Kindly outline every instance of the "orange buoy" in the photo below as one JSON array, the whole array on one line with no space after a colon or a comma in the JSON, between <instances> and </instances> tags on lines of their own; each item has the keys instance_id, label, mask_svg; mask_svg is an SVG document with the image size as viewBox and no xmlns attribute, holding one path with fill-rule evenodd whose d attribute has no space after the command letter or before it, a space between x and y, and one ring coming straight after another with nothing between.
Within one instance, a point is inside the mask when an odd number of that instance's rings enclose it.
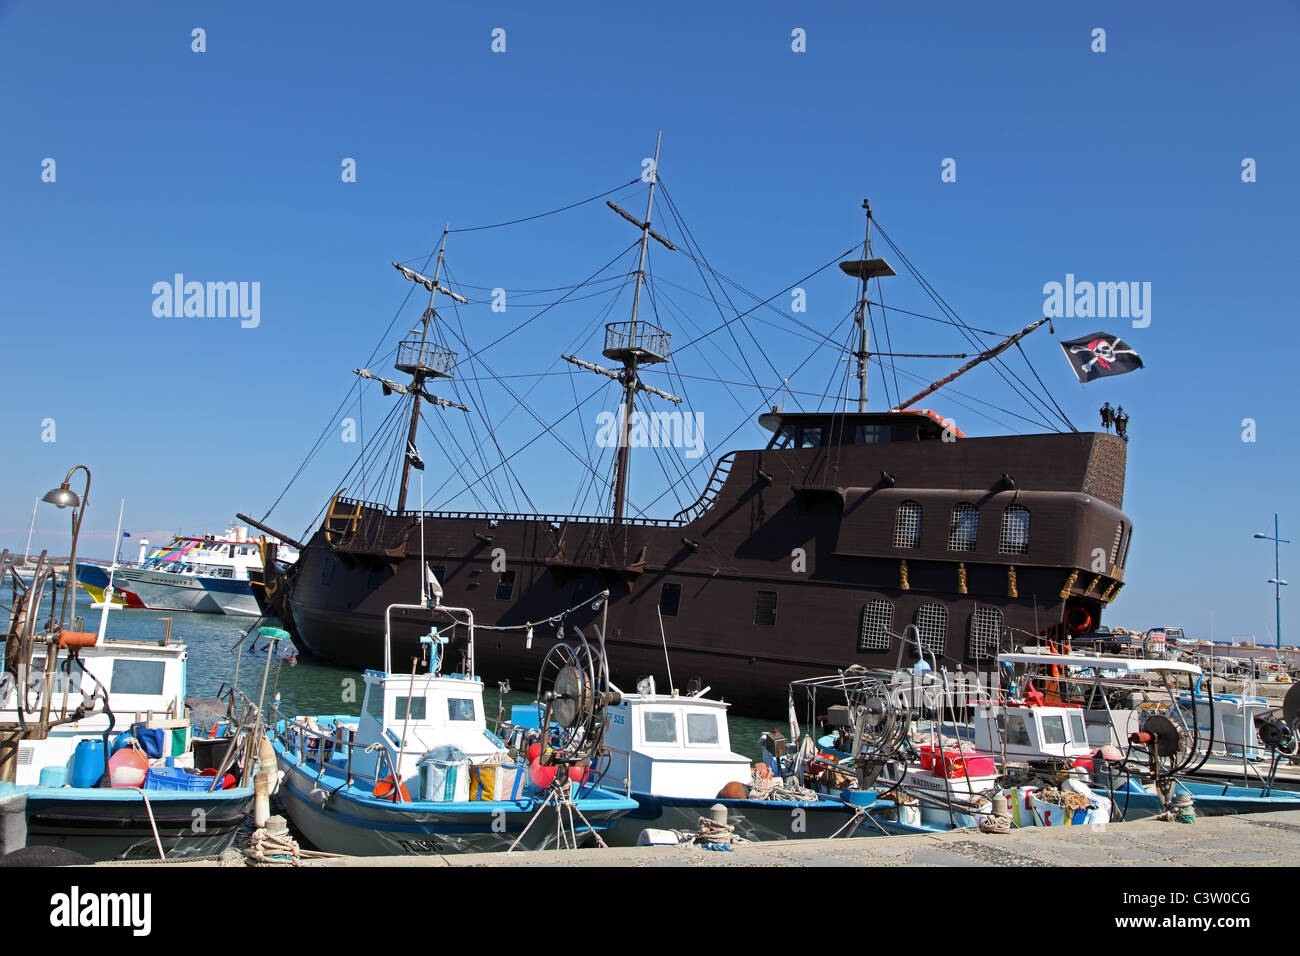
<instances>
[{"instance_id":1,"label":"orange buoy","mask_svg":"<svg viewBox=\"0 0 1300 956\"><path fill-rule=\"evenodd\" d=\"M378 798L386 798L391 796L394 791L394 779L391 774L377 783L373 791L373 795ZM408 791L404 784L399 784L400 802L412 802Z\"/></svg>"}]
</instances>

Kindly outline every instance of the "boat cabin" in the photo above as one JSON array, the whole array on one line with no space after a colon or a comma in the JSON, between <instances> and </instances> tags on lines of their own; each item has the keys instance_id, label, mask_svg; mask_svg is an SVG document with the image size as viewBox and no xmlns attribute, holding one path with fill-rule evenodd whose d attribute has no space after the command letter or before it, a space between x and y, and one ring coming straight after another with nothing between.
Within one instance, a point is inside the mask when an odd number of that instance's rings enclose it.
<instances>
[{"instance_id":1,"label":"boat cabin","mask_svg":"<svg viewBox=\"0 0 1300 956\"><path fill-rule=\"evenodd\" d=\"M774 433L766 449L778 449L908 442L927 440L951 440L966 437L951 421L928 409L911 409L883 412L840 412L794 413L775 408L770 412L759 416L758 423Z\"/></svg>"},{"instance_id":2,"label":"boat cabin","mask_svg":"<svg viewBox=\"0 0 1300 956\"><path fill-rule=\"evenodd\" d=\"M148 729L167 731L165 753L182 755L189 750L189 720L185 712L187 649L179 642L124 641L104 638L92 645L80 647L79 659L84 669L74 662L65 674L66 653L59 653L53 673L46 674L47 655L42 645L37 648L28 667L19 662L17 681L7 672L0 681L0 724L18 727L20 704L23 720L29 727L38 721L44 704L48 701L50 720L62 720L84 706L87 716L52 727L46 738L19 740L14 784L39 786L44 768L63 768L81 740L101 740L106 729L112 734L128 731L134 723L144 723ZM113 721L104 709L105 691Z\"/></svg>"},{"instance_id":3,"label":"boat cabin","mask_svg":"<svg viewBox=\"0 0 1300 956\"><path fill-rule=\"evenodd\" d=\"M612 754L602 784L620 790L625 782L632 792L663 797L713 799L727 783L738 782L748 785L751 777L751 760L731 750L725 702L702 697L656 694L651 683L648 693L624 694L621 703L608 709L609 721L604 741Z\"/></svg>"},{"instance_id":4,"label":"boat cabin","mask_svg":"<svg viewBox=\"0 0 1300 956\"><path fill-rule=\"evenodd\" d=\"M420 758L434 747L449 745L458 748L474 763L507 753L503 742L487 728L482 700L483 686L481 678L464 675L400 674L368 669L364 674L365 692L362 712L354 729L341 720L339 729L353 738L352 767L359 776L374 777L380 765L379 752L366 750L376 743L389 755L381 776L387 775L389 766L397 765L403 780L416 776Z\"/></svg>"}]
</instances>

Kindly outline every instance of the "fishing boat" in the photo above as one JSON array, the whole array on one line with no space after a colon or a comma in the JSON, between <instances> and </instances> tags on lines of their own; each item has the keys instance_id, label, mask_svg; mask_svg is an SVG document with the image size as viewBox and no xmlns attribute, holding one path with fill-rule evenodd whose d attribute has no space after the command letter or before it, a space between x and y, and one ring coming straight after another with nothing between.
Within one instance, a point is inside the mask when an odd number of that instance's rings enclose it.
<instances>
[{"instance_id":1,"label":"fishing boat","mask_svg":"<svg viewBox=\"0 0 1300 956\"><path fill-rule=\"evenodd\" d=\"M250 583L249 569L262 567L262 550L268 542L249 540L245 527L233 526L221 537L206 535L198 537L177 536L166 546L146 553L144 543L137 567L118 567L112 584L127 606L161 610L206 612L257 617L261 613ZM102 602L109 583L107 569L88 562L78 563L78 583L98 602ZM277 552L279 561L292 562L298 556L292 547L279 546Z\"/></svg>"},{"instance_id":2,"label":"fishing boat","mask_svg":"<svg viewBox=\"0 0 1300 956\"><path fill-rule=\"evenodd\" d=\"M665 494L681 496L682 508L636 507L629 479L634 447L652 443L645 424L670 424L670 446L685 436L681 396L648 383L658 373L674 384L685 347L675 349L662 303L675 294L646 264L649 251L708 264L660 180L657 148L651 175L632 188L646 193L643 217L608 203L640 232L625 271L615 264L560 298L594 296L620 276L631 289L631 316L590 333L610 368L566 352L557 359L615 383L609 440L562 446L581 460L578 500L589 484L597 505L567 513L510 504L528 485L497 440L497 422L476 399L495 380L555 440L555 407L534 408L502 378L483 368L468 391L457 380L459 348L483 359L462 328L491 327L494 343L510 339L485 296L453 280L445 231L432 269L394 262L401 277L429 291L422 316L396 348L397 380L363 367L355 373L405 405L395 423L369 437L355 467L326 499L321 522L305 541L274 530L268 514L240 519L301 549L301 559L286 569L269 549L263 557L268 610L283 621L299 646L344 667L375 667L384 654L384 612L431 567L455 603L471 608L486 626L519 626L609 589L608 638L616 683L631 687L663 660L656 619L662 614L673 659L685 674L707 674L739 713L758 713L793 680L827 674L848 660L873 668L892 661L903 624L915 624L927 648L971 667L1040 634L1060 638L1095 627L1122 587L1134 523L1123 510L1126 442L1113 434L1079 430L1042 395L1028 419L1045 432L977 437L921 403L978 366L993 368L1021 393L1035 393L1042 385L1009 369L1001 357L1047 321L1042 319L1010 334L975 331L932 295L943 321L966 339L965 364L908 397L893 374L899 353L870 335L889 320L922 321L883 308L881 290L898 273L871 245L882 238L893 263L905 265L924 296L934 291L866 208L866 238L816 271L840 269L855 293L845 330L805 326L835 371L848 359L848 388L811 409L782 387L798 358L759 348L733 359L765 398L755 419L767 440L703 450L698 463L683 456ZM445 468L482 505L429 509L410 494L412 469ZM479 653L492 674L526 682L536 670L541 653L518 642L490 642ZM754 308L732 307L709 288L723 324L696 339L758 341L753 316L775 297L753 293ZM444 461L419 455L424 411L468 435ZM399 620L391 639L400 658L416 654L420 626ZM870 363L881 364L884 402L867 407ZM691 371L724 389L729 377L711 366ZM569 623L587 627L595 613L578 609ZM394 487L392 498L347 488Z\"/></svg>"},{"instance_id":3,"label":"fishing boat","mask_svg":"<svg viewBox=\"0 0 1300 956\"><path fill-rule=\"evenodd\" d=\"M420 604L391 605L387 615L450 620L464 629L464 672L443 673L444 647L451 639L433 627L425 636L422 658L413 659L409 672L395 672L388 641L384 669L365 671L362 714L282 717L275 725L274 751L283 776L279 795L297 829L320 851L365 856L400 856L575 846L596 840L637 804L633 800L594 785L584 773L522 759L485 725L482 681L475 673L474 617L470 609L445 606L422 597Z\"/></svg>"},{"instance_id":4,"label":"fishing boat","mask_svg":"<svg viewBox=\"0 0 1300 956\"><path fill-rule=\"evenodd\" d=\"M642 681L636 693L623 693L621 701L608 709L609 721L604 740L611 756L596 781L610 790L624 790L638 803L605 838L613 846L679 841L678 834L694 836L721 806L726 832L749 842L853 836L866 824L856 809L875 804L875 794L866 792L854 803L837 794L829 797L786 786L780 777L773 778L766 763L755 768L749 759L731 750L726 702L706 696L709 688L690 688L686 694L658 693L652 676Z\"/></svg>"},{"instance_id":5,"label":"fishing boat","mask_svg":"<svg viewBox=\"0 0 1300 956\"><path fill-rule=\"evenodd\" d=\"M999 655L997 664L1008 671L1010 688L1006 695L995 693L978 702L973 713L973 746L1000 755L1004 774L1014 785L1030 790L1043 785L1059 785L1069 777L1082 778L1112 801L1117 819L1138 819L1169 812L1177 802L1207 816L1300 809L1300 794L1277 789L1261 775L1256 785L1207 780L1200 773L1225 737L1225 727L1206 714L1204 724L1194 718L1190 703L1194 695L1203 708L1210 694L1199 694L1202 671L1192 663L1148 658L1023 652ZM1295 714L1274 742L1295 753ZM1187 678L1187 692L1176 692L1175 682ZM1214 713L1226 712L1231 702L1224 700Z\"/></svg>"},{"instance_id":6,"label":"fishing boat","mask_svg":"<svg viewBox=\"0 0 1300 956\"><path fill-rule=\"evenodd\" d=\"M180 859L218 854L232 845L253 804L253 789L234 776L197 773L186 696L187 649L171 637L170 621L161 642L116 639L105 635L109 606L102 608L99 631L85 631L79 620L38 623L38 608L54 580L52 569L44 564L27 585L0 562L0 579L13 586L4 673L0 681L0 799L7 822L0 851L10 853L36 847L56 847L73 854L68 860Z\"/></svg>"}]
</instances>

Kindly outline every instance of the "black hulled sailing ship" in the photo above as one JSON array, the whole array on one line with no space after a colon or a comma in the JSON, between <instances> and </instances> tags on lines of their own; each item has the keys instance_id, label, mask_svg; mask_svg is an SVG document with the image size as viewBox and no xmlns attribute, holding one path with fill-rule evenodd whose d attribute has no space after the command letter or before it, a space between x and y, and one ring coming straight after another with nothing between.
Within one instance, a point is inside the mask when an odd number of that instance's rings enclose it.
<instances>
[{"instance_id":1,"label":"black hulled sailing ship","mask_svg":"<svg viewBox=\"0 0 1300 956\"><path fill-rule=\"evenodd\" d=\"M647 392L674 404L678 397L643 383L640 372L672 361L671 335L640 314L649 243L674 244L650 227L658 166L649 180L645 220L608 203L642 232L631 317L605 326L603 355L618 367L609 369L566 355L565 360L617 380L622 392L610 511L599 515L420 510L408 506L422 404L469 410L429 390L456 375L457 354L430 339L439 319L437 296L457 296L441 279L445 233L432 279L396 263L404 276L430 291L418 337L401 341L394 366L408 378L400 383L357 370L411 404L396 506L336 493L294 566L265 562L266 601L304 650L346 667L376 667L382 660L385 610L420 593L426 565L444 589L444 604L473 608L477 625L522 626L570 609L565 625L604 625L613 681L632 687L643 674L662 674L666 651L679 686L697 675L744 712L770 712L791 681L858 664L883 668L916 660L917 650L902 635L913 624L928 657L983 669L1000 650L1091 631L1121 588L1133 525L1123 511L1126 443L1110 433L1074 432L967 437L945 417L913 406L964 371L996 358L1042 321L978 353L957 371L885 411L866 408L871 284L896 275L890 263L871 254L871 210L860 255L839 264L860 290L853 318L857 395L850 408L792 412L775 405L758 420L772 434L765 446L734 450L718 458L699 498L670 518L626 515L632 414ZM532 679L548 643L504 630L477 637L477 667L487 679ZM395 623L394 659L416 656L428 620Z\"/></svg>"}]
</instances>

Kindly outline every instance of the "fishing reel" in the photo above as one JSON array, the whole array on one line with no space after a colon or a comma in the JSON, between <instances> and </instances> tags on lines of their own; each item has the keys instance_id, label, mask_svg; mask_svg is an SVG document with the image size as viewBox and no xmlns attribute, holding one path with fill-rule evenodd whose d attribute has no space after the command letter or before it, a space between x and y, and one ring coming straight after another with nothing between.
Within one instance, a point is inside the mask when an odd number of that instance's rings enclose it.
<instances>
[{"instance_id":1,"label":"fishing reel","mask_svg":"<svg viewBox=\"0 0 1300 956\"><path fill-rule=\"evenodd\" d=\"M1272 709L1255 717L1255 727L1261 741L1266 748L1286 757L1293 757L1300 753L1300 683L1290 689L1284 698L1280 711Z\"/></svg>"},{"instance_id":2,"label":"fishing reel","mask_svg":"<svg viewBox=\"0 0 1300 956\"><path fill-rule=\"evenodd\" d=\"M537 685L539 704L543 705L541 726L544 744L537 760L543 766L566 767L589 764L600 752L605 724L605 708L620 703L621 695L609 685L607 664L602 640L594 647L577 627L573 627L571 639L556 644L547 653L540 668Z\"/></svg>"},{"instance_id":3,"label":"fishing reel","mask_svg":"<svg viewBox=\"0 0 1300 956\"><path fill-rule=\"evenodd\" d=\"M1145 751L1150 771L1157 779L1170 778L1184 767L1190 754L1190 739L1185 727L1181 728L1166 714L1154 714L1143 722L1140 729L1129 736L1130 744Z\"/></svg>"},{"instance_id":4,"label":"fishing reel","mask_svg":"<svg viewBox=\"0 0 1300 956\"><path fill-rule=\"evenodd\" d=\"M852 731L852 742L849 751L857 769L859 787L866 788L874 785L889 762L899 759L907 743L911 720L910 710L898 701L887 684L875 678L862 678L846 689L847 707L843 708L846 727Z\"/></svg>"}]
</instances>

